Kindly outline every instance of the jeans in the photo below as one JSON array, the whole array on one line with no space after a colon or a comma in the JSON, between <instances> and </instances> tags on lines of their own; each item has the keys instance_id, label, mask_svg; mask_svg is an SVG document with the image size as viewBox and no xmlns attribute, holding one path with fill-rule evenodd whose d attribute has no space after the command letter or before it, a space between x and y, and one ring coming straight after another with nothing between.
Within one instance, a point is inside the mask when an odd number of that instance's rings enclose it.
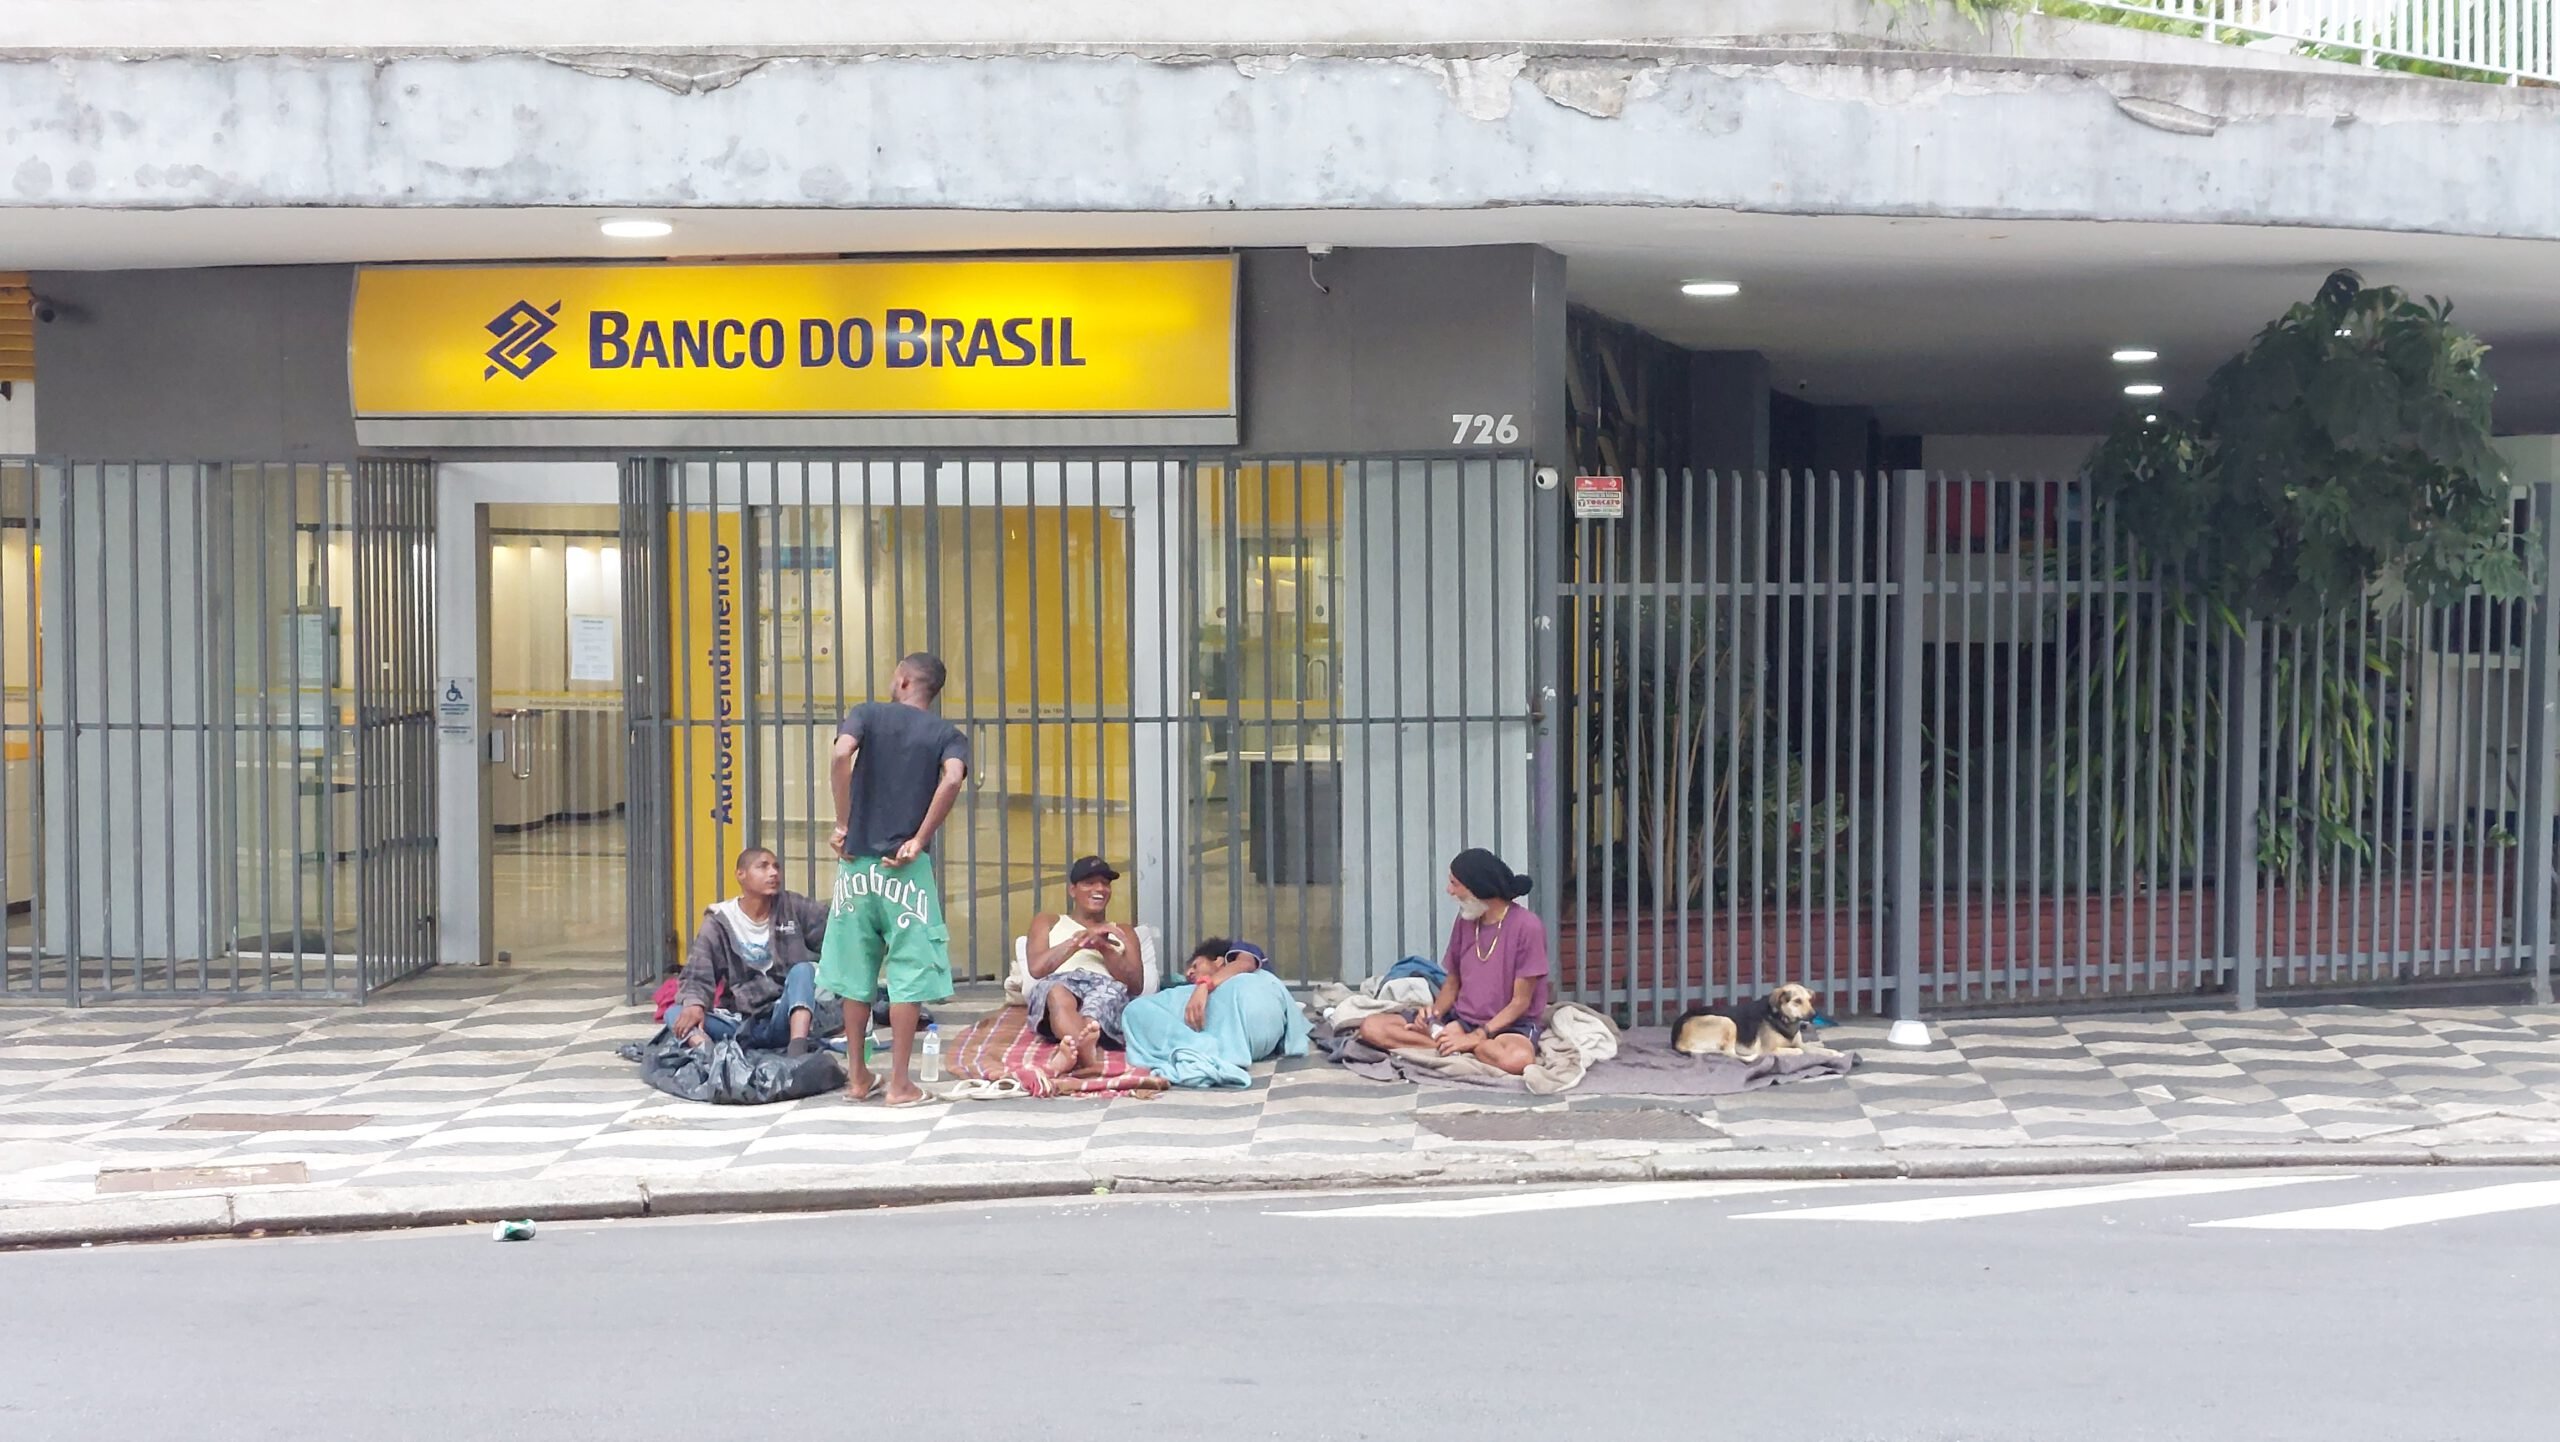
<instances>
[{"instance_id":1,"label":"jeans","mask_svg":"<svg viewBox=\"0 0 2560 1442\"><path fill-rule=\"evenodd\" d=\"M782 997L772 1006L752 1017L743 1018L732 1012L717 1009L706 1014L703 1026L708 1037L714 1041L736 1038L742 1046L754 1050L779 1050L788 1043L791 1014L798 1009L812 1012L810 1034L814 1038L823 1038L843 1028L842 1005L823 1005L817 987L817 966L806 961L793 965L785 975Z\"/></svg>"}]
</instances>

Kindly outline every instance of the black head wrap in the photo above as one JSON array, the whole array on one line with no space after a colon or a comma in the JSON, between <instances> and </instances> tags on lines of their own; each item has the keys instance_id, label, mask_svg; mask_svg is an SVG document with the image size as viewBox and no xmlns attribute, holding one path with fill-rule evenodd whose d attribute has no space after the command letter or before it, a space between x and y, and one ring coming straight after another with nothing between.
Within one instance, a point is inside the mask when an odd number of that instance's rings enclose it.
<instances>
[{"instance_id":1,"label":"black head wrap","mask_svg":"<svg viewBox=\"0 0 2560 1442\"><path fill-rule=\"evenodd\" d=\"M1512 872L1502 860L1487 849L1473 848L1458 853L1450 865L1450 873L1462 888L1481 900L1509 902L1526 895L1531 889L1531 879Z\"/></svg>"}]
</instances>

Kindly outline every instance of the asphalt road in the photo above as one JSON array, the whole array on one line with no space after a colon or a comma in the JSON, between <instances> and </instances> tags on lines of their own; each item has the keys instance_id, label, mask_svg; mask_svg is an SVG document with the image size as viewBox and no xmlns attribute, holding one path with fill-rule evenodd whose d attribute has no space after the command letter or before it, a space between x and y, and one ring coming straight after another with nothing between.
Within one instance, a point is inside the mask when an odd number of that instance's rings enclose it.
<instances>
[{"instance_id":1,"label":"asphalt road","mask_svg":"<svg viewBox=\"0 0 2560 1442\"><path fill-rule=\"evenodd\" d=\"M2560 1370L2550 1363L2560 1251L2560 1175L2499 1169L1951 1184L1867 1183L1763 1189L1080 1200L794 1218L547 1225L532 1243L497 1244L482 1230L123 1247L0 1255L0 1439L467 1439L709 1442L727 1438L1327 1439L1998 1439L2425 1442L2543 1437L2560 1411Z\"/></svg>"}]
</instances>

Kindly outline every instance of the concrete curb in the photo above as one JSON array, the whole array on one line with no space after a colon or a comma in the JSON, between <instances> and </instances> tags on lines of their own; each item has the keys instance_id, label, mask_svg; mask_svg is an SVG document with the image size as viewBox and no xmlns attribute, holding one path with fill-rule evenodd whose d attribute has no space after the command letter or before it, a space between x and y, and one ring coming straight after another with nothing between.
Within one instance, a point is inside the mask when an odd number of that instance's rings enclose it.
<instances>
[{"instance_id":1,"label":"concrete curb","mask_svg":"<svg viewBox=\"0 0 2560 1442\"><path fill-rule=\"evenodd\" d=\"M0 1206L0 1249L433 1226L516 1218L551 1221L721 1214L796 1213L1115 1193L1221 1194L1418 1187L1471 1187L1668 1180L1953 1180L2299 1167L2560 1166L2560 1145L2291 1143L2256 1145L2160 1145L1876 1151L1667 1150L1645 1158L1434 1156L1359 1158L1290 1157L777 1168L650 1178L612 1177L474 1182L395 1188L273 1188Z\"/></svg>"}]
</instances>

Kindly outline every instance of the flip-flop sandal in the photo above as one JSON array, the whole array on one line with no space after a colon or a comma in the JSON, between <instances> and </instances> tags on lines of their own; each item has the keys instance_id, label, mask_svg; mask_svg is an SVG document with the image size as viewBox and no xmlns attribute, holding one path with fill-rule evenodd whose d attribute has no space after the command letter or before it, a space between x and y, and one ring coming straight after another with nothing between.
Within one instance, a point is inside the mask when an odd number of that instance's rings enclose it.
<instances>
[{"instance_id":1,"label":"flip-flop sandal","mask_svg":"<svg viewBox=\"0 0 2560 1442\"><path fill-rule=\"evenodd\" d=\"M848 1088L839 1092L840 1100L847 1104L860 1104L868 1102L881 1091L882 1084L880 1078L874 1076L867 1087L858 1096Z\"/></svg>"}]
</instances>

